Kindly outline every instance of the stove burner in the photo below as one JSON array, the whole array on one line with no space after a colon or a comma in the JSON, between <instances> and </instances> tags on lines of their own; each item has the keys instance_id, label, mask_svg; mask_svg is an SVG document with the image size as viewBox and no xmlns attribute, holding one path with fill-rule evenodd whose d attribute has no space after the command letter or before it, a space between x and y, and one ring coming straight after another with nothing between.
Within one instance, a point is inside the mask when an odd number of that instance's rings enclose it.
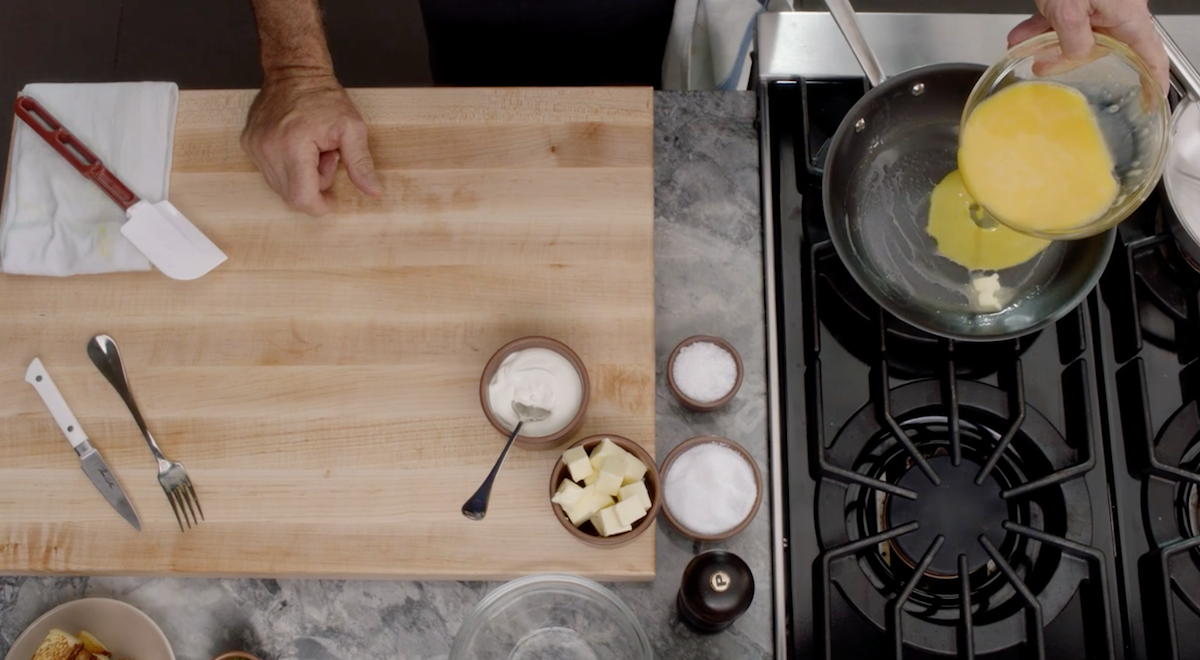
<instances>
[{"instance_id":1,"label":"stove burner","mask_svg":"<svg viewBox=\"0 0 1200 660\"><path fill-rule=\"evenodd\" d=\"M1165 237L1152 249L1140 249L1134 256L1134 269L1137 277L1157 307L1178 321L1186 321L1188 317L1188 307L1200 282L1200 274L1195 264L1190 260L1172 237L1159 207L1155 212L1153 235Z\"/></svg>"},{"instance_id":2,"label":"stove burner","mask_svg":"<svg viewBox=\"0 0 1200 660\"><path fill-rule=\"evenodd\" d=\"M980 486L974 483L982 465L966 462L955 466L949 455L937 455L928 460L943 482L936 486L919 470L910 469L900 480L898 485L911 490L918 496L915 500L892 496L887 499L886 516L889 526L896 527L915 520L922 524L917 530L893 540L900 558L913 568L940 533L945 539L941 550L925 571L925 576L933 578L958 578L958 557L966 556L969 573L987 565L990 560L979 540L981 535L989 537L995 547L1001 547L1006 537L1001 524L1011 516L1009 506L1001 497L1002 487L994 475L989 474Z\"/></svg>"},{"instance_id":3,"label":"stove burner","mask_svg":"<svg viewBox=\"0 0 1200 660\"><path fill-rule=\"evenodd\" d=\"M1086 483L1074 477L1030 490L1022 487L1074 467L1080 458L1043 415L1020 400L1021 416L1005 391L977 381L958 380L957 430L951 427L940 382L927 379L889 390L887 405L876 402L862 407L843 427L826 453L828 464L841 471L824 473L817 491L819 539L829 561L827 578L856 609L883 631L890 630L889 612L899 597L904 644L929 652L953 656L962 649L962 609L971 611L973 652L981 655L1007 649L1027 641L1029 596L1040 602L1043 624L1048 624L1067 606L1089 574L1086 564L1064 560L1061 550L1015 530L1028 529L1085 545L1091 542L1091 507ZM917 459L891 429L888 413L921 458ZM961 460L955 466L955 444Z\"/></svg>"},{"instance_id":4,"label":"stove burner","mask_svg":"<svg viewBox=\"0 0 1200 660\"><path fill-rule=\"evenodd\" d=\"M1161 547L1171 545L1182 539L1195 538L1200 531L1200 406L1194 401L1184 405L1165 424L1155 445L1151 450L1158 465L1181 472L1163 474L1161 469L1150 468L1162 478L1146 480L1144 489L1147 522L1154 546ZM1192 610L1200 615L1200 549L1176 556L1170 565L1170 578L1177 586L1176 592Z\"/></svg>"},{"instance_id":5,"label":"stove burner","mask_svg":"<svg viewBox=\"0 0 1200 660\"><path fill-rule=\"evenodd\" d=\"M1186 252L1175 245L1175 250L1182 259L1182 261L1194 271L1200 274L1200 265Z\"/></svg>"},{"instance_id":6,"label":"stove burner","mask_svg":"<svg viewBox=\"0 0 1200 660\"><path fill-rule=\"evenodd\" d=\"M1186 492L1185 501L1181 512L1185 515L1184 525L1188 538L1200 535L1200 487L1193 484L1186 487Z\"/></svg>"}]
</instances>

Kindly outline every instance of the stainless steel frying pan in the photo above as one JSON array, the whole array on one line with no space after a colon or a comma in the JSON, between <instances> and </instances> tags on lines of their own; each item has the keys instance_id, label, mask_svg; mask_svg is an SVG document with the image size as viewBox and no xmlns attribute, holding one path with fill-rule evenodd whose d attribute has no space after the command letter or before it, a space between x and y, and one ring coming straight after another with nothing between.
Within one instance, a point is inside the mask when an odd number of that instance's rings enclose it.
<instances>
[{"instance_id":1,"label":"stainless steel frying pan","mask_svg":"<svg viewBox=\"0 0 1200 660\"><path fill-rule=\"evenodd\" d=\"M1115 230L1077 241L1057 241L1030 262L999 272L1004 308L994 313L980 308L971 290L972 273L938 254L935 241L926 233L930 192L943 177L957 167L958 130L965 103L985 67L969 64L943 64L920 67L885 80L881 66L869 47L847 0L826 0L830 10L874 87L852 109L831 140L823 181L824 207L835 249L859 285L887 311L914 326L934 334L958 340L993 340L1017 337L1045 327L1072 311L1094 287L1106 264L1115 240Z\"/></svg>"}]
</instances>

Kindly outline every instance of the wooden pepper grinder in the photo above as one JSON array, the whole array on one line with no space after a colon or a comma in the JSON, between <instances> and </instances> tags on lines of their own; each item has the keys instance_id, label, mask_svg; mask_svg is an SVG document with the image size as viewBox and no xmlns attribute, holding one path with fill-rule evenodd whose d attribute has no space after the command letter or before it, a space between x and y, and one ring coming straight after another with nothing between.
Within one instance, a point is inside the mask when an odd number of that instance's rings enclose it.
<instances>
[{"instance_id":1,"label":"wooden pepper grinder","mask_svg":"<svg viewBox=\"0 0 1200 660\"><path fill-rule=\"evenodd\" d=\"M683 573L680 589L677 596L677 609L681 621L696 632L707 634L721 631L728 627L748 609L754 596L754 579L748 566L738 555L722 550L710 550L694 557Z\"/></svg>"}]
</instances>

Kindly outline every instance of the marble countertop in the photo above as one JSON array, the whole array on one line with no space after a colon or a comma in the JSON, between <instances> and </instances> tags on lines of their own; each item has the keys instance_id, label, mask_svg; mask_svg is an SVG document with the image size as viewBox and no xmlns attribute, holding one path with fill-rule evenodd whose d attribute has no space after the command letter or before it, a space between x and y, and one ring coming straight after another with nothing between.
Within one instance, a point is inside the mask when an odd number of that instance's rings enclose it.
<instances>
[{"instance_id":1,"label":"marble countertop","mask_svg":"<svg viewBox=\"0 0 1200 660\"><path fill-rule=\"evenodd\" d=\"M686 438L707 434L725 436L742 444L754 455L764 476L769 474L762 251L755 95L748 92L669 92L655 96L655 243L657 388L656 420L658 461ZM0 658L28 624L51 607L82 597L107 597L125 601L145 611L162 627L180 660L206 660L226 650L248 650L267 660L446 659L454 635L476 604L497 583L309 580L68 577L41 578L0 576ZM751 526L727 542L699 544L679 536L660 518L657 534L657 577L653 582L608 584L635 611L648 632L657 658L674 660L729 659L754 660L773 657L769 489L764 490L764 502ZM753 570L757 591L749 611L727 631L711 636L695 635L678 622L674 606L681 573L694 555L718 547L740 555ZM679 341L693 334L716 334L733 343L743 358L746 373L741 390L729 405L714 414L685 412L669 393L664 372L668 355Z\"/></svg>"}]
</instances>

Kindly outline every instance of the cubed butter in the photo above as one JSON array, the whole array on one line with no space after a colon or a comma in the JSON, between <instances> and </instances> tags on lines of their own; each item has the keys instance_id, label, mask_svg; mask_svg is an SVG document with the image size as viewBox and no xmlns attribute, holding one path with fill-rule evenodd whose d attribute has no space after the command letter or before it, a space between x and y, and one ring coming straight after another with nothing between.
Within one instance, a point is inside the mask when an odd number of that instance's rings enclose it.
<instances>
[{"instance_id":1,"label":"cubed butter","mask_svg":"<svg viewBox=\"0 0 1200 660\"><path fill-rule=\"evenodd\" d=\"M611 496L617 496L621 487L625 472L625 457L620 455L611 455L605 458L595 485L598 492Z\"/></svg>"},{"instance_id":2,"label":"cubed butter","mask_svg":"<svg viewBox=\"0 0 1200 660\"><path fill-rule=\"evenodd\" d=\"M628 452L608 438L604 438L591 452L590 461L593 469L598 471L603 464L605 459L611 456L618 455L626 455Z\"/></svg>"},{"instance_id":3,"label":"cubed butter","mask_svg":"<svg viewBox=\"0 0 1200 660\"><path fill-rule=\"evenodd\" d=\"M573 447L563 452L562 459L574 481L580 481L592 474L593 469L586 451L581 447Z\"/></svg>"},{"instance_id":4,"label":"cubed butter","mask_svg":"<svg viewBox=\"0 0 1200 660\"><path fill-rule=\"evenodd\" d=\"M597 511L614 506L616 502L614 498L603 494L598 493L592 496L596 501L596 505Z\"/></svg>"},{"instance_id":5,"label":"cubed butter","mask_svg":"<svg viewBox=\"0 0 1200 660\"><path fill-rule=\"evenodd\" d=\"M642 480L647 472L647 467L641 460L631 453L627 453L625 474L623 480L623 485L628 485Z\"/></svg>"},{"instance_id":6,"label":"cubed butter","mask_svg":"<svg viewBox=\"0 0 1200 660\"><path fill-rule=\"evenodd\" d=\"M610 506L612 502L612 498L606 495L602 495L597 492L594 486L587 486L582 489L576 502L572 506L564 507L564 512L573 524L577 526L581 525L602 508Z\"/></svg>"},{"instance_id":7,"label":"cubed butter","mask_svg":"<svg viewBox=\"0 0 1200 660\"><path fill-rule=\"evenodd\" d=\"M635 499L629 499L617 503L612 509L615 513L618 523L622 526L632 526L632 524L646 516L646 510L642 508L641 503Z\"/></svg>"},{"instance_id":8,"label":"cubed butter","mask_svg":"<svg viewBox=\"0 0 1200 660\"><path fill-rule=\"evenodd\" d=\"M645 484L642 480L634 483L623 486L619 491L618 496L618 501L636 500L645 512L651 508L651 501Z\"/></svg>"},{"instance_id":9,"label":"cubed butter","mask_svg":"<svg viewBox=\"0 0 1200 660\"><path fill-rule=\"evenodd\" d=\"M555 494L551 499L552 502L560 505L565 509L575 504L584 493L584 489L569 479L563 479Z\"/></svg>"},{"instance_id":10,"label":"cubed butter","mask_svg":"<svg viewBox=\"0 0 1200 660\"><path fill-rule=\"evenodd\" d=\"M595 484L599 476L599 470L592 470L583 480L584 486L590 486Z\"/></svg>"},{"instance_id":11,"label":"cubed butter","mask_svg":"<svg viewBox=\"0 0 1200 660\"><path fill-rule=\"evenodd\" d=\"M601 510L592 516L591 521L600 536L605 537L620 533L631 531L632 527L621 525L615 512L615 507L609 507Z\"/></svg>"}]
</instances>

